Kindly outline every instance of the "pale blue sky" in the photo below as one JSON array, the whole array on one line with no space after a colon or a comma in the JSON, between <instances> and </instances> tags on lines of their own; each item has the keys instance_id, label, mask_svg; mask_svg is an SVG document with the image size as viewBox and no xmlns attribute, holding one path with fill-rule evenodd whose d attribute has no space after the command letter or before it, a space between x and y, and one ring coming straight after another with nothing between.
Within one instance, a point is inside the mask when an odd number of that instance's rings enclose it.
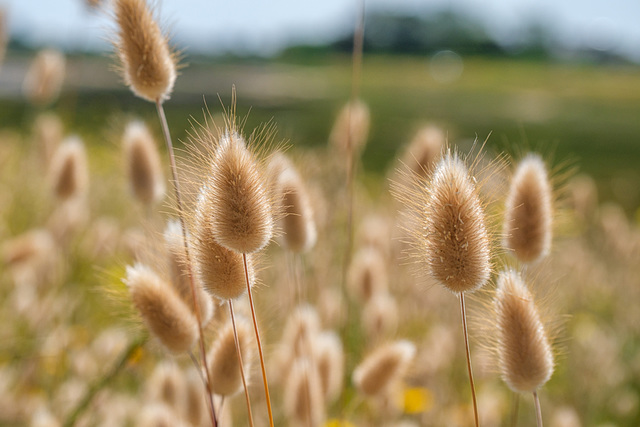
<instances>
[{"instance_id":1,"label":"pale blue sky","mask_svg":"<svg viewBox=\"0 0 640 427\"><path fill-rule=\"evenodd\" d=\"M161 20L168 26L181 45L197 50L273 53L290 41L317 42L332 40L338 35L345 34L353 23L358 0L223 0L155 0L159 6ZM569 47L584 45L612 49L625 54L640 62L640 1L632 0L367 0L367 10L403 10L417 13L426 9L447 6L466 11L481 18L494 35L506 39L532 15L547 19L555 34ZM10 29L15 34L28 35L29 41L36 45L63 44L78 48L99 46L109 49L104 39L109 35L110 22L107 16L89 10L82 0L0 0L0 4L8 12Z\"/></svg>"}]
</instances>

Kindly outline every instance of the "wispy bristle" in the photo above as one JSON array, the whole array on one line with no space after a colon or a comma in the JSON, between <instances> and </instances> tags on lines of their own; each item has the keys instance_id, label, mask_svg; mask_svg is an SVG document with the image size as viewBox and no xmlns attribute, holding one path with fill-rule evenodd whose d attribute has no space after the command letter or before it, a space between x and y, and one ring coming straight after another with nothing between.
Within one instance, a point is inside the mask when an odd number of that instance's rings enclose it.
<instances>
[{"instance_id":1,"label":"wispy bristle","mask_svg":"<svg viewBox=\"0 0 640 427\"><path fill-rule=\"evenodd\" d=\"M117 0L114 6L116 19L119 29L118 38L116 45L121 64L125 82L137 96L153 102L166 100L170 96L176 77L176 59L169 46L166 36L162 34L149 9L145 0Z\"/></svg>"},{"instance_id":2,"label":"wispy bristle","mask_svg":"<svg viewBox=\"0 0 640 427\"><path fill-rule=\"evenodd\" d=\"M363 394L370 396L377 395L391 385L394 380L398 380L402 376L415 355L416 349L414 344L408 341L400 340L384 345L365 358L363 362L354 369L352 378L355 385Z\"/></svg>"},{"instance_id":3,"label":"wispy bristle","mask_svg":"<svg viewBox=\"0 0 640 427\"><path fill-rule=\"evenodd\" d=\"M23 90L28 100L35 105L46 105L56 100L61 90L64 80L66 63L64 55L60 51L49 49L38 52L27 72L23 85Z\"/></svg>"},{"instance_id":4,"label":"wispy bristle","mask_svg":"<svg viewBox=\"0 0 640 427\"><path fill-rule=\"evenodd\" d=\"M149 206L160 201L164 195L165 189L165 184L162 171L161 160L154 140L151 134L143 122L133 121L126 126L123 138L123 145L125 157L125 163L130 185L133 193L138 200L143 204Z\"/></svg>"},{"instance_id":5,"label":"wispy bristle","mask_svg":"<svg viewBox=\"0 0 640 427\"><path fill-rule=\"evenodd\" d=\"M127 276L125 282L129 288L133 303L149 329L171 353L182 353L188 351L192 346L197 336L197 323L195 317L169 284L165 283L160 277L149 268L138 263L133 267L127 267Z\"/></svg>"},{"instance_id":6,"label":"wispy bristle","mask_svg":"<svg viewBox=\"0 0 640 427\"><path fill-rule=\"evenodd\" d=\"M50 184L56 197L61 200L65 200L82 197L85 193L88 186L89 176L85 148L83 142L77 137L68 137L57 149L51 163L49 174Z\"/></svg>"},{"instance_id":7,"label":"wispy bristle","mask_svg":"<svg viewBox=\"0 0 640 427\"><path fill-rule=\"evenodd\" d=\"M294 362L284 388L284 405L287 418L295 425L300 425L316 427L321 425L325 417L324 401L321 383L317 370L310 360L304 359L299 359Z\"/></svg>"},{"instance_id":8,"label":"wispy bristle","mask_svg":"<svg viewBox=\"0 0 640 427\"><path fill-rule=\"evenodd\" d=\"M498 278L496 295L494 301L494 306L497 316L498 350L498 358L503 379L514 392L533 392L549 380L553 372L554 363L552 350L532 296L519 274L512 270L506 270L501 272Z\"/></svg>"},{"instance_id":9,"label":"wispy bristle","mask_svg":"<svg viewBox=\"0 0 640 427\"><path fill-rule=\"evenodd\" d=\"M434 171L430 184L428 198L424 207L421 242L424 251L423 255L431 275L441 284L453 292L470 292L483 286L489 278L491 269L490 262L490 243L482 204L477 193L477 190L464 162L455 154L447 152Z\"/></svg>"},{"instance_id":10,"label":"wispy bristle","mask_svg":"<svg viewBox=\"0 0 640 427\"><path fill-rule=\"evenodd\" d=\"M342 108L335 122L329 138L331 144L342 151L351 150L355 152L361 151L366 144L369 131L370 121L370 115L369 110L366 104L359 100L348 103Z\"/></svg>"},{"instance_id":11,"label":"wispy bristle","mask_svg":"<svg viewBox=\"0 0 640 427\"><path fill-rule=\"evenodd\" d=\"M551 246L552 232L552 192L543 160L537 154L529 154L518 165L512 180L507 200L504 224L504 247L513 250L515 255L521 262L528 263L534 262L547 255Z\"/></svg>"},{"instance_id":12,"label":"wispy bristle","mask_svg":"<svg viewBox=\"0 0 640 427\"><path fill-rule=\"evenodd\" d=\"M252 153L246 146L243 138L233 130L221 136L212 159L212 167L202 191L197 210L206 220L210 231L217 242L226 248L241 253L251 253L259 251L268 243L272 236L273 226L272 210L269 196L266 190L264 178Z\"/></svg>"},{"instance_id":13,"label":"wispy bristle","mask_svg":"<svg viewBox=\"0 0 640 427\"><path fill-rule=\"evenodd\" d=\"M209 367L212 391L216 394L224 396L231 396L242 391L243 387L241 372L236 350L233 328L231 322L228 322L225 327L221 330L207 358L209 362ZM245 377L248 381L253 355L253 348L251 345L252 330L250 325L243 320L239 318L236 320L237 336L243 363Z\"/></svg>"}]
</instances>

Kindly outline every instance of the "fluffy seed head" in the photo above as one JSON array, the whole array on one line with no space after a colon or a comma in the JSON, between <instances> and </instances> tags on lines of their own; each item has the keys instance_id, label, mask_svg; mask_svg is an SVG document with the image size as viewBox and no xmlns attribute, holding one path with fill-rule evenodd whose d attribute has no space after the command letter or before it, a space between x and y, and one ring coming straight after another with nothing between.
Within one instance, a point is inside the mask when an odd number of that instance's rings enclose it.
<instances>
[{"instance_id":1,"label":"fluffy seed head","mask_svg":"<svg viewBox=\"0 0 640 427\"><path fill-rule=\"evenodd\" d=\"M370 115L369 110L366 104L360 100L356 100L348 103L342 108L335 122L329 139L331 144L340 150L345 152L350 149L355 152L361 151L364 147L366 143L369 131L370 121Z\"/></svg>"},{"instance_id":2,"label":"fluffy seed head","mask_svg":"<svg viewBox=\"0 0 640 427\"><path fill-rule=\"evenodd\" d=\"M49 172L49 180L55 196L62 201L74 198L80 198L85 194L88 187L89 176L87 162L87 158L84 145L78 137L69 137L56 149L51 164Z\"/></svg>"},{"instance_id":3,"label":"fluffy seed head","mask_svg":"<svg viewBox=\"0 0 640 427\"><path fill-rule=\"evenodd\" d=\"M196 276L203 288L213 296L225 301L229 299L234 299L242 295L246 290L246 281L242 254L222 246L215 240L214 224L212 220L212 207L209 202L211 192L203 189L197 202L195 220L193 231L192 245ZM253 284L254 270L251 256L247 256L247 265L251 284Z\"/></svg>"},{"instance_id":4,"label":"fluffy seed head","mask_svg":"<svg viewBox=\"0 0 640 427\"><path fill-rule=\"evenodd\" d=\"M147 5L145 0L117 0L114 5L116 21L119 29L117 42L115 44L120 61L125 82L137 96L152 102L163 101L169 98L176 78L176 59L168 44L167 38L162 33Z\"/></svg>"},{"instance_id":5,"label":"fluffy seed head","mask_svg":"<svg viewBox=\"0 0 640 427\"><path fill-rule=\"evenodd\" d=\"M229 321L221 331L208 356L212 390L216 394L224 396L231 396L241 391L243 388L240 366L237 355L232 325ZM247 381L253 357L253 348L251 345L252 330L246 322L240 318L236 318L236 325L239 345L243 363L245 377Z\"/></svg>"},{"instance_id":6,"label":"fluffy seed head","mask_svg":"<svg viewBox=\"0 0 640 427\"><path fill-rule=\"evenodd\" d=\"M270 202L262 174L251 151L246 147L244 139L237 132L229 132L221 136L212 159L213 164L209 177L202 190L197 209L207 223L215 241L226 248L241 253L252 253L264 248L271 238L273 231L273 220Z\"/></svg>"},{"instance_id":7,"label":"fluffy seed head","mask_svg":"<svg viewBox=\"0 0 640 427\"><path fill-rule=\"evenodd\" d=\"M357 251L349 267L347 279L347 285L351 296L356 302L365 303L371 299L374 295L380 292L386 291L388 284L388 279L386 263L384 258L376 248L366 247Z\"/></svg>"},{"instance_id":8,"label":"fluffy seed head","mask_svg":"<svg viewBox=\"0 0 640 427\"><path fill-rule=\"evenodd\" d=\"M362 326L368 338L372 341L391 334L396 330L398 323L398 309L397 304L394 298L386 292L380 292L372 297L366 304L362 312L361 319Z\"/></svg>"},{"instance_id":9,"label":"fluffy seed head","mask_svg":"<svg viewBox=\"0 0 640 427\"><path fill-rule=\"evenodd\" d=\"M357 366L353 373L352 379L359 391L366 395L371 396L377 395L402 376L415 355L416 349L414 344L405 340L400 340L384 345L365 358L363 362Z\"/></svg>"},{"instance_id":10,"label":"fluffy seed head","mask_svg":"<svg viewBox=\"0 0 640 427\"><path fill-rule=\"evenodd\" d=\"M315 309L312 306L304 304L297 307L288 318L283 331L282 344L289 348L293 357L310 356L313 348L313 343L316 337L320 332L320 319Z\"/></svg>"},{"instance_id":11,"label":"fluffy seed head","mask_svg":"<svg viewBox=\"0 0 640 427\"><path fill-rule=\"evenodd\" d=\"M143 122L133 121L126 126L123 138L123 144L126 168L132 191L136 198L143 204L149 206L160 201L164 195L165 191L165 186L160 157L154 140L151 134Z\"/></svg>"},{"instance_id":12,"label":"fluffy seed head","mask_svg":"<svg viewBox=\"0 0 640 427\"><path fill-rule=\"evenodd\" d=\"M521 262L528 263L534 262L548 254L551 245L552 233L552 191L544 162L537 154L528 154L519 164L513 177L507 199L504 226L504 246L514 251L515 255Z\"/></svg>"},{"instance_id":13,"label":"fluffy seed head","mask_svg":"<svg viewBox=\"0 0 640 427\"><path fill-rule=\"evenodd\" d=\"M171 286L149 268L137 263L134 267L127 267L127 277L124 281L129 288L134 305L141 315L147 327L169 351L176 354L188 351L192 346L197 336L197 323L195 318L188 308L176 293Z\"/></svg>"},{"instance_id":14,"label":"fluffy seed head","mask_svg":"<svg viewBox=\"0 0 640 427\"><path fill-rule=\"evenodd\" d=\"M186 385L182 371L175 364L168 362L158 363L155 368L145 387L147 399L151 402L164 403L176 413L181 413L184 409L185 402Z\"/></svg>"},{"instance_id":15,"label":"fluffy seed head","mask_svg":"<svg viewBox=\"0 0 640 427\"><path fill-rule=\"evenodd\" d=\"M316 230L311 204L304 185L301 178L293 168L287 168L282 170L277 179L276 186L276 191L281 200L281 206L284 217L278 222L284 234L282 240L285 248L295 252L306 252L314 246L317 237Z\"/></svg>"},{"instance_id":16,"label":"fluffy seed head","mask_svg":"<svg viewBox=\"0 0 640 427\"><path fill-rule=\"evenodd\" d=\"M419 130L411 142L404 156L404 163L416 174L424 178L428 177L436 166L436 163L441 154L443 146L445 145L445 134L440 128L433 126L428 126Z\"/></svg>"},{"instance_id":17,"label":"fluffy seed head","mask_svg":"<svg viewBox=\"0 0 640 427\"><path fill-rule=\"evenodd\" d=\"M332 331L326 331L317 335L313 342L313 352L318 371L323 394L327 402L331 402L339 396L343 383L345 361L342 344L338 335Z\"/></svg>"},{"instance_id":18,"label":"fluffy seed head","mask_svg":"<svg viewBox=\"0 0 640 427\"><path fill-rule=\"evenodd\" d=\"M284 406L287 417L296 425L320 426L325 418L324 403L321 382L316 368L308 359L298 359L294 363L288 376L284 391Z\"/></svg>"},{"instance_id":19,"label":"fluffy seed head","mask_svg":"<svg viewBox=\"0 0 640 427\"><path fill-rule=\"evenodd\" d=\"M54 101L58 96L61 90L65 75L65 58L63 54L57 50L48 49L38 52L28 70L23 83L23 91L28 100L35 105L46 105Z\"/></svg>"},{"instance_id":20,"label":"fluffy seed head","mask_svg":"<svg viewBox=\"0 0 640 427\"><path fill-rule=\"evenodd\" d=\"M171 277L171 284L188 307L195 314L191 286L184 254L184 246L180 222L171 219L167 224L164 234L164 238L168 256L168 260ZM199 306L201 319L203 326L209 323L213 316L214 312L214 304L210 294L204 291L196 274L193 278Z\"/></svg>"},{"instance_id":21,"label":"fluffy seed head","mask_svg":"<svg viewBox=\"0 0 640 427\"><path fill-rule=\"evenodd\" d=\"M494 306L497 316L498 344L497 350L502 378L513 391L525 393L535 391L549 380L553 372L554 363L552 350L532 296L518 273L512 270L506 270L501 272L498 278L496 295L494 301Z\"/></svg>"},{"instance_id":22,"label":"fluffy seed head","mask_svg":"<svg viewBox=\"0 0 640 427\"><path fill-rule=\"evenodd\" d=\"M187 370L186 383L187 383L186 402L184 417L194 426L202 425L203 420L207 418L207 411L206 404L203 393L203 386L199 374L195 368Z\"/></svg>"},{"instance_id":23,"label":"fluffy seed head","mask_svg":"<svg viewBox=\"0 0 640 427\"><path fill-rule=\"evenodd\" d=\"M472 179L463 161L455 154L448 152L438 164L433 173L427 202L424 207L423 220L423 233L421 237L425 260L431 275L441 284L454 293L473 291L483 286L490 277L490 245L483 207Z\"/></svg>"}]
</instances>

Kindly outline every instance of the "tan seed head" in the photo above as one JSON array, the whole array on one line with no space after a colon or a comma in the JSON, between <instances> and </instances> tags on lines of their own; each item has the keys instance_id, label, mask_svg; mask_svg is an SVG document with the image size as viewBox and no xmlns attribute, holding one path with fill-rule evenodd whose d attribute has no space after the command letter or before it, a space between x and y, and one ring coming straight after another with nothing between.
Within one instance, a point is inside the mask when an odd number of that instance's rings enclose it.
<instances>
[{"instance_id":1,"label":"tan seed head","mask_svg":"<svg viewBox=\"0 0 640 427\"><path fill-rule=\"evenodd\" d=\"M535 391L549 380L553 372L554 363L552 350L532 296L519 274L513 270L506 270L501 272L498 278L496 295L494 301L494 307L497 317L496 321L498 340L498 357L502 378L513 391L526 393Z\"/></svg>"},{"instance_id":2,"label":"tan seed head","mask_svg":"<svg viewBox=\"0 0 640 427\"><path fill-rule=\"evenodd\" d=\"M215 241L226 248L241 253L252 253L261 250L271 239L273 231L273 222L270 198L266 190L264 178L252 153L246 146L243 138L237 132L229 132L221 136L213 156L211 171L202 191L198 209L207 223Z\"/></svg>"},{"instance_id":3,"label":"tan seed head","mask_svg":"<svg viewBox=\"0 0 640 427\"><path fill-rule=\"evenodd\" d=\"M418 131L411 142L404 156L404 163L416 174L424 178L428 178L436 166L436 163L440 157L441 153L446 141L445 133L440 128L433 126L426 126Z\"/></svg>"},{"instance_id":4,"label":"tan seed head","mask_svg":"<svg viewBox=\"0 0 640 427\"><path fill-rule=\"evenodd\" d=\"M381 292L374 295L366 304L361 315L361 324L369 340L375 341L381 338L389 336L395 332L398 324L398 307L395 299L386 292Z\"/></svg>"},{"instance_id":5,"label":"tan seed head","mask_svg":"<svg viewBox=\"0 0 640 427\"><path fill-rule=\"evenodd\" d=\"M490 245L483 207L473 180L464 163L457 155L448 152L438 164L432 175L428 196L423 213L423 228L420 245L423 247L424 257L431 275L441 284L454 293L473 291L483 286L489 278L491 269L490 262Z\"/></svg>"},{"instance_id":6,"label":"tan seed head","mask_svg":"<svg viewBox=\"0 0 640 427\"><path fill-rule=\"evenodd\" d=\"M64 80L66 63L64 55L60 51L49 49L39 51L28 70L23 83L23 91L30 102L36 105L46 105L56 100L60 93Z\"/></svg>"},{"instance_id":7,"label":"tan seed head","mask_svg":"<svg viewBox=\"0 0 640 427\"><path fill-rule=\"evenodd\" d=\"M374 396L379 394L394 382L403 376L408 366L415 356L416 349L414 344L405 340L400 340L384 345L376 350L368 356L355 368L352 378L353 382L360 392L369 396Z\"/></svg>"},{"instance_id":8,"label":"tan seed head","mask_svg":"<svg viewBox=\"0 0 640 427\"><path fill-rule=\"evenodd\" d=\"M126 126L123 137L123 143L125 163L130 185L133 193L138 200L146 206L150 206L158 202L163 198L165 191L165 184L162 169L160 156L158 152L156 144L151 134L143 122L133 121Z\"/></svg>"},{"instance_id":9,"label":"tan seed head","mask_svg":"<svg viewBox=\"0 0 640 427\"><path fill-rule=\"evenodd\" d=\"M215 238L213 215L216 215L209 199L213 198L210 191L206 185L202 190L196 206L195 221L192 241L194 268L198 281L202 284L203 288L213 296L224 301L237 298L246 292L246 281L242 254L222 246ZM251 256L247 256L247 264L250 283L254 283L254 270Z\"/></svg>"},{"instance_id":10,"label":"tan seed head","mask_svg":"<svg viewBox=\"0 0 640 427\"><path fill-rule=\"evenodd\" d=\"M386 263L385 259L376 248L369 247L365 247L358 250L354 256L348 270L347 280L347 284L350 295L354 300L360 303L366 303L376 294L387 290L388 284L388 277Z\"/></svg>"},{"instance_id":11,"label":"tan seed head","mask_svg":"<svg viewBox=\"0 0 640 427\"><path fill-rule=\"evenodd\" d=\"M281 171L276 182L276 193L280 200L283 217L278 223L283 232L282 241L285 248L294 252L306 252L314 246L317 238L316 229L311 204L305 187L299 174L291 167Z\"/></svg>"},{"instance_id":12,"label":"tan seed head","mask_svg":"<svg viewBox=\"0 0 640 427\"><path fill-rule=\"evenodd\" d=\"M324 397L327 402L331 402L338 397L342 389L345 365L345 361L343 347L339 337L334 331L326 331L317 335L313 341L313 354L318 371Z\"/></svg>"},{"instance_id":13,"label":"tan seed head","mask_svg":"<svg viewBox=\"0 0 640 427\"><path fill-rule=\"evenodd\" d=\"M49 172L49 181L55 196L62 201L68 200L73 198L78 199L85 195L88 188L89 176L86 152L83 142L77 137L69 137L57 148L52 159Z\"/></svg>"},{"instance_id":14,"label":"tan seed head","mask_svg":"<svg viewBox=\"0 0 640 427\"><path fill-rule=\"evenodd\" d=\"M169 98L176 78L176 58L168 44L167 36L163 35L150 10L145 0L116 0L114 5L116 21L119 29L117 42L115 44L120 61L125 82L137 96L152 102L163 101Z\"/></svg>"},{"instance_id":15,"label":"tan seed head","mask_svg":"<svg viewBox=\"0 0 640 427\"><path fill-rule=\"evenodd\" d=\"M537 154L529 154L518 165L512 180L506 203L506 209L504 225L504 246L512 251L521 262L528 263L534 262L547 255L550 249L552 236L552 190L548 179L546 167L543 160Z\"/></svg>"},{"instance_id":16,"label":"tan seed head","mask_svg":"<svg viewBox=\"0 0 640 427\"><path fill-rule=\"evenodd\" d=\"M193 315L171 286L149 268L139 263L132 267L127 267L127 276L125 282L129 288L133 303L140 314L148 328L170 352L177 354L186 352L191 348L197 337L197 322Z\"/></svg>"},{"instance_id":17,"label":"tan seed head","mask_svg":"<svg viewBox=\"0 0 640 427\"><path fill-rule=\"evenodd\" d=\"M316 367L309 359L298 359L292 364L284 389L284 406L286 415L293 425L303 425L315 427L322 425L325 417L324 401L321 383Z\"/></svg>"},{"instance_id":18,"label":"tan seed head","mask_svg":"<svg viewBox=\"0 0 640 427\"><path fill-rule=\"evenodd\" d=\"M181 226L178 221L172 220L167 223L164 234L164 238L167 251L169 267L171 278L171 284L188 307L195 314L193 299L189 274L185 259L185 252ZM199 306L201 319L203 326L208 324L212 318L214 313L214 303L210 294L205 292L196 274L192 271L195 288Z\"/></svg>"},{"instance_id":19,"label":"tan seed head","mask_svg":"<svg viewBox=\"0 0 640 427\"><path fill-rule=\"evenodd\" d=\"M170 362L160 362L154 369L145 386L147 399L151 402L163 403L169 407L177 414L182 413L186 402L186 385L183 373L178 366Z\"/></svg>"},{"instance_id":20,"label":"tan seed head","mask_svg":"<svg viewBox=\"0 0 640 427\"><path fill-rule=\"evenodd\" d=\"M239 361L237 355L233 330L232 323L228 322L221 331L208 355L209 369L211 380L212 391L216 394L223 396L231 396L242 391L243 387ZM243 363L245 377L248 381L249 374L254 351L252 345L252 328L243 320L237 317L236 324L239 345Z\"/></svg>"},{"instance_id":21,"label":"tan seed head","mask_svg":"<svg viewBox=\"0 0 640 427\"><path fill-rule=\"evenodd\" d=\"M329 138L331 144L336 147L341 151L345 152L350 149L356 153L362 150L366 144L369 131L370 121L370 114L367 106L361 99L348 103L342 108L335 122Z\"/></svg>"}]
</instances>

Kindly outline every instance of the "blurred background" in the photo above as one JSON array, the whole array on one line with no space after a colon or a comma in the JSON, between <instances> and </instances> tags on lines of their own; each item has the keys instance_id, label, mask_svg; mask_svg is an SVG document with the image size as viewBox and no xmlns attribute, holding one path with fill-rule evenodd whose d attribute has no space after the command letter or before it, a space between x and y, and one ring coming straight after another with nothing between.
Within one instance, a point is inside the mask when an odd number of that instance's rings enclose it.
<instances>
[{"instance_id":1,"label":"blurred background","mask_svg":"<svg viewBox=\"0 0 640 427\"><path fill-rule=\"evenodd\" d=\"M363 158L365 170L381 175L395 154L422 123L431 121L442 126L453 141L478 138L500 148L524 145L553 154L555 158L580 164L581 169L595 177L605 200L617 200L630 215L635 215L640 198L640 173L636 170L640 157L640 31L635 18L640 15L640 3L621 0L601 1L451 0L374 0L367 1L362 96L372 109L372 137ZM157 13L183 57L184 68L168 108L174 131L180 139L189 127L189 117L202 118L203 95L213 112L221 110L218 95L228 104L232 84L237 85L240 115L249 114L248 127L273 119L279 129L279 136L294 144L323 145L338 109L350 93L352 35L360 2L337 0L307 3L290 0L263 2L244 0L232 2L163 0L155 3ZM106 127L113 111L153 114L153 107L131 97L113 69L110 40L114 34L107 0L28 0L4 0L0 2L9 36L6 58L0 73L0 125L20 127L30 110L22 96L23 77L35 51L49 46L64 50L68 56L67 73L58 111L69 126L80 131Z\"/></svg>"}]
</instances>

